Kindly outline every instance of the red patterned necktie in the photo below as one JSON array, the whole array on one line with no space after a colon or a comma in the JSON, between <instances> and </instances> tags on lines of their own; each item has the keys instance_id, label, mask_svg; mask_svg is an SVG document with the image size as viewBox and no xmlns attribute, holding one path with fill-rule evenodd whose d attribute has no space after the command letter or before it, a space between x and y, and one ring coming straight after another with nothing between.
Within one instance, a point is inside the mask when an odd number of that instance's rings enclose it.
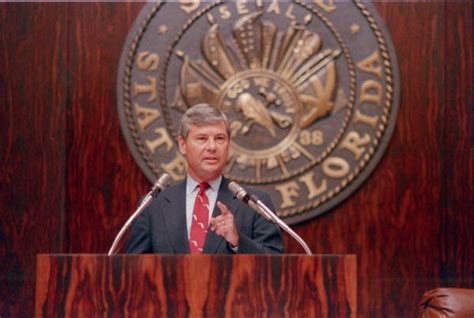
<instances>
[{"instance_id":1,"label":"red patterned necktie","mask_svg":"<svg viewBox=\"0 0 474 318\"><path fill-rule=\"evenodd\" d=\"M199 184L199 192L196 197L194 207L191 227L189 243L190 250L191 254L201 254L203 250L208 228L209 216L209 201L205 191L209 187L208 183L204 182Z\"/></svg>"}]
</instances>

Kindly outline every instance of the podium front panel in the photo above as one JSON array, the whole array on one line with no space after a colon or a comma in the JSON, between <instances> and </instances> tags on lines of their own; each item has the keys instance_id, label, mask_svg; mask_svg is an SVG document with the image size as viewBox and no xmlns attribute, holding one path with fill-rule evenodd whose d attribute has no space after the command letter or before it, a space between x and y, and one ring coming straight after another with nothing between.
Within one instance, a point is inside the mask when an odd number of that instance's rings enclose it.
<instances>
[{"instance_id":1,"label":"podium front panel","mask_svg":"<svg viewBox=\"0 0 474 318\"><path fill-rule=\"evenodd\" d=\"M354 255L282 255L276 256L262 255L120 255L111 257L104 255L37 255L36 317L115 316L162 317L356 317L357 310L356 259Z\"/></svg>"}]
</instances>

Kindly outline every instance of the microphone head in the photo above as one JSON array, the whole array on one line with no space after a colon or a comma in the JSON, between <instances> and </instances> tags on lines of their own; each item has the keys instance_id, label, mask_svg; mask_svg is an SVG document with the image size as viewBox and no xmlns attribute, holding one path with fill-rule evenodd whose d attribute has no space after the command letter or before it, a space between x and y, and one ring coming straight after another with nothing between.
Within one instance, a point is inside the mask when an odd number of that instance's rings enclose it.
<instances>
[{"instance_id":1,"label":"microphone head","mask_svg":"<svg viewBox=\"0 0 474 318\"><path fill-rule=\"evenodd\" d=\"M152 191L159 190L160 191L167 187L168 187L171 182L171 178L167 173L163 173L158 179L155 183L153 187Z\"/></svg>"},{"instance_id":2,"label":"microphone head","mask_svg":"<svg viewBox=\"0 0 474 318\"><path fill-rule=\"evenodd\" d=\"M240 200L243 200L247 193L246 192L240 185L233 181L231 181L228 186L229 190L232 192L234 196Z\"/></svg>"}]
</instances>

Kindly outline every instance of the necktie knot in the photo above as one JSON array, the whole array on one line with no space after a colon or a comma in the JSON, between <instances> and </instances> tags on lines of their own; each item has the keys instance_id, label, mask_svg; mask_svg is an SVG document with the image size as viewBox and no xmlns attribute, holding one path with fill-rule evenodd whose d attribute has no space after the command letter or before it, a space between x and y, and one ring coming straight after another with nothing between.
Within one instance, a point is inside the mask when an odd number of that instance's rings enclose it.
<instances>
[{"instance_id":1,"label":"necktie knot","mask_svg":"<svg viewBox=\"0 0 474 318\"><path fill-rule=\"evenodd\" d=\"M201 193L206 191L207 189L207 187L208 189L210 185L206 182L202 182L199 184L199 188Z\"/></svg>"}]
</instances>

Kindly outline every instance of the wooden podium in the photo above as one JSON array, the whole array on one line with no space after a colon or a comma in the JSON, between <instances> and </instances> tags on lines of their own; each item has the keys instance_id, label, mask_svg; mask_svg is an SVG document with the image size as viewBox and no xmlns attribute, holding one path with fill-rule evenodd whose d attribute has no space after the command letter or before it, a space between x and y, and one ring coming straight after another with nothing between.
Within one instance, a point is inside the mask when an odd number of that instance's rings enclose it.
<instances>
[{"instance_id":1,"label":"wooden podium","mask_svg":"<svg viewBox=\"0 0 474 318\"><path fill-rule=\"evenodd\" d=\"M262 255L192 255L120 255L111 257L104 255L44 255L37 255L36 290L36 317L95 317L99 316L134 317L338 317L357 317L356 255L282 255L278 256Z\"/></svg>"}]
</instances>

